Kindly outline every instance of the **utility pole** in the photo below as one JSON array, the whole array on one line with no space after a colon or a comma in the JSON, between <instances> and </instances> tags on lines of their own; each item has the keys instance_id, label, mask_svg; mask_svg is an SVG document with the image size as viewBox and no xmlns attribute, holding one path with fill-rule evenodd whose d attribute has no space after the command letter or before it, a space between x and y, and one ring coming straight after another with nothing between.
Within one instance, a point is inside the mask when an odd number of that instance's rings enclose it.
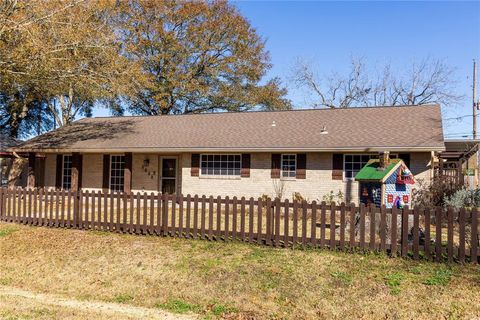
<instances>
[{"instance_id":1,"label":"utility pole","mask_svg":"<svg viewBox=\"0 0 480 320\"><path fill-rule=\"evenodd\" d=\"M476 99L476 62L477 61L473 60L473 139L476 140L477 138L477 126L476 121L477 107L478 107Z\"/></svg>"}]
</instances>

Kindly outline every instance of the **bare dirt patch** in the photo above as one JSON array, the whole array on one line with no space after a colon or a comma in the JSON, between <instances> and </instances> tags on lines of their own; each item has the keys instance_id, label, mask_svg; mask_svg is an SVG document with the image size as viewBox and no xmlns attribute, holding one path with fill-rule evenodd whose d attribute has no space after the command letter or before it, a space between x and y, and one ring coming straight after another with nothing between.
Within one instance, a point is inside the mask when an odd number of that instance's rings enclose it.
<instances>
[{"instance_id":1,"label":"bare dirt patch","mask_svg":"<svg viewBox=\"0 0 480 320\"><path fill-rule=\"evenodd\" d=\"M113 303L86 301L82 301L61 297L57 295L36 293L11 287L0 286L0 296L19 298L26 300L30 300L33 304L39 304L43 306L47 305L57 307L64 308L76 311L82 314L91 314L95 316L115 317L117 319L121 317L129 319L152 319L175 320L190 320L198 318L192 315L175 315L161 310L138 307ZM38 312L37 308L37 316L41 316L50 314L50 310Z\"/></svg>"}]
</instances>

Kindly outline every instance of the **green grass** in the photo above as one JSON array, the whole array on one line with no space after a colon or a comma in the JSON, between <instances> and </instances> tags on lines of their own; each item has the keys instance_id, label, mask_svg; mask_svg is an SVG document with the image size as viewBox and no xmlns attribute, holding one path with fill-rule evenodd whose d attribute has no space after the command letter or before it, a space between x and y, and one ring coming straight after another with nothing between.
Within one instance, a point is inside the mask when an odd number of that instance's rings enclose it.
<instances>
[{"instance_id":1,"label":"green grass","mask_svg":"<svg viewBox=\"0 0 480 320\"><path fill-rule=\"evenodd\" d=\"M443 269L436 270L435 273L425 280L423 283L430 286L439 286L437 285L443 286L447 286L450 282L453 276L452 271L446 268L441 268Z\"/></svg>"},{"instance_id":2,"label":"green grass","mask_svg":"<svg viewBox=\"0 0 480 320\"><path fill-rule=\"evenodd\" d=\"M157 303L155 306L158 308L170 311L175 313L182 314L188 313L190 312L194 313L197 312L197 313L201 311L201 309L198 305L192 304L180 299L170 299L163 303Z\"/></svg>"},{"instance_id":3,"label":"green grass","mask_svg":"<svg viewBox=\"0 0 480 320\"><path fill-rule=\"evenodd\" d=\"M125 303L129 302L133 300L133 296L132 296L128 294L118 294L120 295L116 295L112 300L113 302L120 303Z\"/></svg>"},{"instance_id":4,"label":"green grass","mask_svg":"<svg viewBox=\"0 0 480 320\"><path fill-rule=\"evenodd\" d=\"M386 284L389 288L390 289L390 293L394 295L398 295L401 291L400 286L405 277L402 273L396 272L389 274L384 278Z\"/></svg>"},{"instance_id":5,"label":"green grass","mask_svg":"<svg viewBox=\"0 0 480 320\"><path fill-rule=\"evenodd\" d=\"M15 227L8 227L6 228L0 229L0 237L5 237L17 231L19 229Z\"/></svg>"}]
</instances>

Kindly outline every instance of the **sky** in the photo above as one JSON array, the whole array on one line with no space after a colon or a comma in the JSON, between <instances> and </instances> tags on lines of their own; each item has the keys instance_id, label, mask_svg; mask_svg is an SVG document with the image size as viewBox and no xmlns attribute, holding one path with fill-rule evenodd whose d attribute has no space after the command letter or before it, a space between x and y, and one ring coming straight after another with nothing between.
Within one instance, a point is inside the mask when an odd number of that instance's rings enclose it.
<instances>
[{"instance_id":1,"label":"sky","mask_svg":"<svg viewBox=\"0 0 480 320\"><path fill-rule=\"evenodd\" d=\"M297 1L235 1L234 3L266 42L266 48L269 52L273 66L265 78L280 77L289 90L288 96L296 108L309 108L305 92L290 84L289 80L295 61L300 58L311 62L322 72L344 72L348 69L351 57L361 57L372 66L390 63L394 70L401 70L414 62L424 59L440 59L455 69L456 92L464 97L459 105L442 107L444 131L447 138L459 138L472 132L472 102L472 62L475 57L479 63L477 79L480 79L480 1L461 2L457 1L446 2L418 1L413 2L373 1L336 2L314 1L303 2ZM107 111L99 111L94 114L98 115ZM451 119L464 116L458 120Z\"/></svg>"}]
</instances>

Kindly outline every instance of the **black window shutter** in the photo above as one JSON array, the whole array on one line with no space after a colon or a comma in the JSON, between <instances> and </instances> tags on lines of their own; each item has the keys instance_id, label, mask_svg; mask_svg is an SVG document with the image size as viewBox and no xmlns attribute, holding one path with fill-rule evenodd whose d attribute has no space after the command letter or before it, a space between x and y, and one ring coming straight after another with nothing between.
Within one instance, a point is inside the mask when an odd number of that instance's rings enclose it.
<instances>
[{"instance_id":1,"label":"black window shutter","mask_svg":"<svg viewBox=\"0 0 480 320\"><path fill-rule=\"evenodd\" d=\"M61 154L57 154L56 159L56 178L55 187L58 189L62 189L63 185L62 181L63 159L63 155Z\"/></svg>"},{"instance_id":2,"label":"black window shutter","mask_svg":"<svg viewBox=\"0 0 480 320\"><path fill-rule=\"evenodd\" d=\"M241 157L241 177L250 177L251 156L250 154L242 154Z\"/></svg>"},{"instance_id":3,"label":"black window shutter","mask_svg":"<svg viewBox=\"0 0 480 320\"><path fill-rule=\"evenodd\" d=\"M296 178L299 179L306 179L306 163L307 159L306 154L302 153L304 154L297 154L297 159Z\"/></svg>"},{"instance_id":4,"label":"black window shutter","mask_svg":"<svg viewBox=\"0 0 480 320\"><path fill-rule=\"evenodd\" d=\"M400 153L399 156L400 160L401 158L405 164L409 169L410 167L410 153Z\"/></svg>"},{"instance_id":5,"label":"black window shutter","mask_svg":"<svg viewBox=\"0 0 480 320\"><path fill-rule=\"evenodd\" d=\"M104 154L103 157L103 175L102 188L104 192L108 192L109 188L110 172L110 155L108 154Z\"/></svg>"},{"instance_id":6,"label":"black window shutter","mask_svg":"<svg viewBox=\"0 0 480 320\"><path fill-rule=\"evenodd\" d=\"M342 180L343 178L343 154L339 154L335 153L332 156L332 180Z\"/></svg>"},{"instance_id":7,"label":"black window shutter","mask_svg":"<svg viewBox=\"0 0 480 320\"><path fill-rule=\"evenodd\" d=\"M192 154L191 157L191 176L199 176L200 157L200 154Z\"/></svg>"},{"instance_id":8,"label":"black window shutter","mask_svg":"<svg viewBox=\"0 0 480 320\"><path fill-rule=\"evenodd\" d=\"M281 156L281 154L272 154L271 161L271 178L274 179L279 179L280 177Z\"/></svg>"}]
</instances>

